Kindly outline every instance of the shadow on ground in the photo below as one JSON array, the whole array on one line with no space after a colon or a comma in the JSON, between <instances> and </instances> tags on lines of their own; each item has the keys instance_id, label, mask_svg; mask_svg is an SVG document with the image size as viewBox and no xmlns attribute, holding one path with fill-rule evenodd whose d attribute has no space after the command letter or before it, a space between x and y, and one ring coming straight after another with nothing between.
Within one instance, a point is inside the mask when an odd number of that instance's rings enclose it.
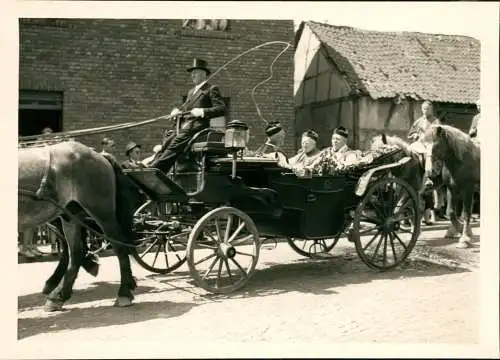
<instances>
[{"instance_id":1,"label":"shadow on ground","mask_svg":"<svg viewBox=\"0 0 500 360\"><path fill-rule=\"evenodd\" d=\"M135 303L133 306L125 308L119 308L112 306L106 306L79 308L70 309L62 312L54 313L47 317L24 318L18 319L18 338L19 340L42 333L88 328L94 328L103 326L120 325L145 321L153 319L178 317L187 312L195 305L190 303L183 303L164 301L159 302L145 302Z\"/></svg>"},{"instance_id":2,"label":"shadow on ground","mask_svg":"<svg viewBox=\"0 0 500 360\"><path fill-rule=\"evenodd\" d=\"M380 280L385 280L405 278L438 276L471 271L464 267L456 266L449 263L440 264L429 260L413 257L407 260L394 269L383 272L369 268L352 251L342 254L335 254L326 259L311 259L305 258L286 263L264 262L264 268L256 270L242 290L226 295L213 294L201 291L199 296L207 300L216 301L232 298L239 298L276 295L291 292L301 292L309 294L326 295L335 295L341 287L353 284L360 284ZM179 279L192 287L198 287L187 271L181 274L163 275L151 275L155 280L165 284L169 284ZM176 276L175 280L170 276Z\"/></svg>"},{"instance_id":3,"label":"shadow on ground","mask_svg":"<svg viewBox=\"0 0 500 360\"><path fill-rule=\"evenodd\" d=\"M82 289L74 289L71 299L67 303L68 305L107 299L112 299L116 297L120 285L116 282L95 282ZM18 297L18 311L20 311L36 307L43 306L46 300L46 295L43 295L40 290L40 293L35 293L24 295ZM137 295L153 291L156 288L148 286L140 286L138 283L138 287L134 290L134 294Z\"/></svg>"}]
</instances>

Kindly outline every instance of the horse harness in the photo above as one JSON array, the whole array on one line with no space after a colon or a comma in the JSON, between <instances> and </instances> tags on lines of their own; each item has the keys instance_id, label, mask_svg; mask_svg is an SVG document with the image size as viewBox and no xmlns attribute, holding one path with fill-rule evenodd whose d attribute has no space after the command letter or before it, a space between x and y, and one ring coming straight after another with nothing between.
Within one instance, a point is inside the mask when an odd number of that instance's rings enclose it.
<instances>
[{"instance_id":1,"label":"horse harness","mask_svg":"<svg viewBox=\"0 0 500 360\"><path fill-rule=\"evenodd\" d=\"M57 196L53 188L51 188L49 181L50 170L52 163L52 150L50 146L47 146L48 153L48 157L47 164L44 169L42 178L39 185L38 189L34 192L30 190L24 189L19 189L18 192L19 194L32 197L38 200L52 200L52 198Z\"/></svg>"}]
</instances>

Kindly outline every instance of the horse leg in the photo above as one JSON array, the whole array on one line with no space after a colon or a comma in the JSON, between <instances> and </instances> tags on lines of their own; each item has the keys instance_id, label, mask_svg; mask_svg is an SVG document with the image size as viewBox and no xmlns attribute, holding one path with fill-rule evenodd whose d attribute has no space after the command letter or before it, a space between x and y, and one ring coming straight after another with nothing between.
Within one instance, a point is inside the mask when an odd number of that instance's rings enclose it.
<instances>
[{"instance_id":1,"label":"horse leg","mask_svg":"<svg viewBox=\"0 0 500 360\"><path fill-rule=\"evenodd\" d=\"M134 298L133 291L137 286L137 285L132 273L129 255L129 249L112 241L111 244L119 261L121 282L117 298L114 304L115 306L124 307L132 305L132 301ZM117 223L112 225L102 223L103 232L112 239L115 239L119 241L127 242L122 230Z\"/></svg>"},{"instance_id":2,"label":"horse leg","mask_svg":"<svg viewBox=\"0 0 500 360\"><path fill-rule=\"evenodd\" d=\"M69 254L68 258L69 260L67 269L62 279L55 289L50 293L45 304L45 311L56 311L61 310L64 303L71 297L72 289L81 265L83 253L81 234L82 234L81 225L70 221L63 220L63 230L68 244Z\"/></svg>"},{"instance_id":3,"label":"horse leg","mask_svg":"<svg viewBox=\"0 0 500 360\"><path fill-rule=\"evenodd\" d=\"M463 210L464 214L462 234L457 245L457 248L468 248L471 242L472 232L470 226L470 220L472 209L472 200L473 194L471 191L463 192Z\"/></svg>"},{"instance_id":4,"label":"horse leg","mask_svg":"<svg viewBox=\"0 0 500 360\"><path fill-rule=\"evenodd\" d=\"M66 271L68 266L69 260L68 246L65 239L61 239L60 244L62 252L60 257L59 262L54 272L45 283L45 285L42 291L43 295L49 295L57 286L60 283L63 276Z\"/></svg>"},{"instance_id":5,"label":"horse leg","mask_svg":"<svg viewBox=\"0 0 500 360\"><path fill-rule=\"evenodd\" d=\"M459 230L461 227L457 216L460 203L460 197L457 190L453 188L448 188L447 191L448 204L449 204L447 212L448 212L448 216L450 220L450 225L445 235L445 238L456 238L459 234Z\"/></svg>"}]
</instances>

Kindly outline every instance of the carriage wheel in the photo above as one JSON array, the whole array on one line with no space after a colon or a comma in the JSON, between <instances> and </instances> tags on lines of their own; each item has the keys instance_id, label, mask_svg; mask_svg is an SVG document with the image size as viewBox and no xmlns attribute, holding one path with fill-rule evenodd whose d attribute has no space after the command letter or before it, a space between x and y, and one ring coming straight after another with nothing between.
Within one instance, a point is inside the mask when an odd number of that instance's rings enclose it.
<instances>
[{"instance_id":1,"label":"carriage wheel","mask_svg":"<svg viewBox=\"0 0 500 360\"><path fill-rule=\"evenodd\" d=\"M134 218L134 231L140 236L137 240L140 244L134 249L132 249L131 254L138 264L149 271L161 274L166 274L175 270L184 264L186 260L186 249L187 239L190 229L185 227L180 223L167 222L167 215L160 215L159 208L161 206L166 207L165 203L159 203L148 201L136 211ZM177 230L172 228L178 225Z\"/></svg>"},{"instance_id":2,"label":"carriage wheel","mask_svg":"<svg viewBox=\"0 0 500 360\"><path fill-rule=\"evenodd\" d=\"M187 249L187 258L190 271L197 285L213 293L229 293L243 287L254 272L258 260L260 249L260 240L256 226L249 216L240 210L230 207L219 207L205 214L195 225L189 237Z\"/></svg>"},{"instance_id":3,"label":"carriage wheel","mask_svg":"<svg viewBox=\"0 0 500 360\"><path fill-rule=\"evenodd\" d=\"M292 238L288 237L286 238L288 243L294 251L303 256L311 258L314 258L317 254L330 252L335 246L340 238L343 232L339 232L335 237L327 239L310 239Z\"/></svg>"},{"instance_id":4,"label":"carriage wheel","mask_svg":"<svg viewBox=\"0 0 500 360\"><path fill-rule=\"evenodd\" d=\"M364 197L357 207L353 223L352 236L359 256L369 267L381 270L387 270L395 267L405 260L411 252L420 234L420 214L418 197L415 191L405 182L397 178L389 178L385 177L374 182L368 189Z\"/></svg>"}]
</instances>

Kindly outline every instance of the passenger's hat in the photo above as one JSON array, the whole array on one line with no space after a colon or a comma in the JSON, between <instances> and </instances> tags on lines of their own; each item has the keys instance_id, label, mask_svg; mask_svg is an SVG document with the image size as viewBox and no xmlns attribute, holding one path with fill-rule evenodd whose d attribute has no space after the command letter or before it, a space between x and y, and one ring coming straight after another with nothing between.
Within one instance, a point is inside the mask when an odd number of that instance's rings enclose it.
<instances>
[{"instance_id":1,"label":"passenger's hat","mask_svg":"<svg viewBox=\"0 0 500 360\"><path fill-rule=\"evenodd\" d=\"M318 140L319 136L316 132L310 129L303 133L303 136L306 136L316 141Z\"/></svg>"},{"instance_id":2,"label":"passenger's hat","mask_svg":"<svg viewBox=\"0 0 500 360\"><path fill-rule=\"evenodd\" d=\"M192 66L187 69L188 72L190 72L196 69L199 69L204 70L208 76L211 72L208 68L208 63L204 60L198 58L194 58Z\"/></svg>"},{"instance_id":3,"label":"passenger's hat","mask_svg":"<svg viewBox=\"0 0 500 360\"><path fill-rule=\"evenodd\" d=\"M133 150L135 148L141 148L141 145L137 144L136 143L132 141L127 144L126 149L125 155L128 156L129 152Z\"/></svg>"},{"instance_id":4,"label":"passenger's hat","mask_svg":"<svg viewBox=\"0 0 500 360\"><path fill-rule=\"evenodd\" d=\"M337 134L346 138L348 138L348 130L345 128L341 126L334 130L334 134Z\"/></svg>"},{"instance_id":5,"label":"passenger's hat","mask_svg":"<svg viewBox=\"0 0 500 360\"><path fill-rule=\"evenodd\" d=\"M278 133L282 130L282 127L280 123L278 122L272 122L271 124L270 122L266 128L265 132L267 136L272 136Z\"/></svg>"}]
</instances>

